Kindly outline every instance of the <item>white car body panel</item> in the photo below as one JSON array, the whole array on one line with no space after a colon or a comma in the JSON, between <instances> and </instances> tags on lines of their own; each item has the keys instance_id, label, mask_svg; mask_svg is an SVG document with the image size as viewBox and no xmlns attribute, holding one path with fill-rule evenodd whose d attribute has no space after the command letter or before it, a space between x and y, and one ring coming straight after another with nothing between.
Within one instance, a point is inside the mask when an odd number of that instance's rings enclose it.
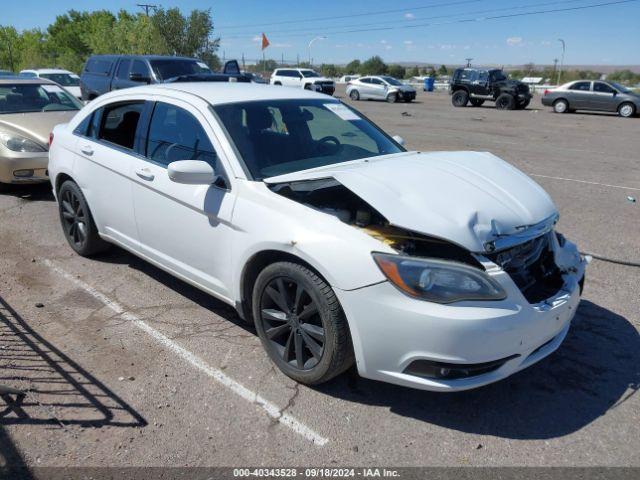
<instances>
[{"instance_id":1,"label":"white car body panel","mask_svg":"<svg viewBox=\"0 0 640 480\"><path fill-rule=\"evenodd\" d=\"M473 252L483 252L485 242L494 240L499 236L517 233L516 227L536 224L558 212L547 193L527 176L507 163L488 153L470 152L447 152L419 153L415 152L376 158L265 179L269 183L318 178L333 177L372 206L394 225L443 239L449 239Z\"/></svg>"},{"instance_id":2,"label":"white car body panel","mask_svg":"<svg viewBox=\"0 0 640 480\"><path fill-rule=\"evenodd\" d=\"M247 294L241 285L246 264L256 255L269 250L291 254L318 271L333 288L346 315L352 337L358 370L362 376L422 389L448 391L468 389L499 380L538 361L561 345L580 298L579 286L586 264L570 241L561 246L554 234L553 246L557 265L563 270L564 285L556 295L539 304L529 304L508 273L479 254L487 274L507 292L507 299L496 301L465 301L444 305L408 297L392 285L374 262L371 252L397 253L389 245L325 212L274 193L272 184L332 177L373 206L394 225L452 242L472 252L483 252L486 241L520 232L519 227L535 224L558 213L549 196L527 176L490 154L465 152L402 153L371 158L269 178L263 182L251 180L209 105L269 98L315 98L335 102L322 94L250 84L218 83L191 83L148 86L105 94L85 107L69 124L56 127L50 154L49 172L55 191L62 174L70 176L81 188L91 208L100 235L239 309ZM180 184L170 181L166 169L130 152L123 152L72 132L90 112L111 102L131 99L163 101L186 108L202 125L218 155L227 187ZM515 355L496 371L464 379L435 381L402 372L416 358L463 364L488 362Z\"/></svg>"},{"instance_id":3,"label":"white car body panel","mask_svg":"<svg viewBox=\"0 0 640 480\"><path fill-rule=\"evenodd\" d=\"M43 78L41 74L66 74L79 80L79 76L70 71L62 69L30 69L26 70L22 70L19 74L29 74L34 77ZM73 96L78 99L82 100L80 86L60 86L68 92Z\"/></svg>"}]
</instances>

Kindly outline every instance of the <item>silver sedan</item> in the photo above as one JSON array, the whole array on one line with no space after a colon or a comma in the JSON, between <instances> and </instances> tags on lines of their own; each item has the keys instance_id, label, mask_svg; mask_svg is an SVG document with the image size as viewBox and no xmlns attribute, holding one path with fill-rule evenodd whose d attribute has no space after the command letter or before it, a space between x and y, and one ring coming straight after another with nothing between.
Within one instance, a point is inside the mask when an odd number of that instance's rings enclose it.
<instances>
[{"instance_id":1,"label":"silver sedan","mask_svg":"<svg viewBox=\"0 0 640 480\"><path fill-rule=\"evenodd\" d=\"M543 105L551 106L556 113L565 113L577 110L587 110L611 112L616 112L623 117L631 117L640 111L640 95L634 93L623 86L614 82L595 80L580 80L571 82L551 90L546 90L542 99Z\"/></svg>"},{"instance_id":2,"label":"silver sedan","mask_svg":"<svg viewBox=\"0 0 640 480\"><path fill-rule=\"evenodd\" d=\"M387 102L394 103L398 101L410 102L416 98L416 90L412 87L401 82L393 77L387 76L366 76L357 79L351 80L348 84L346 91L347 95L353 100L369 99L386 100Z\"/></svg>"}]
</instances>

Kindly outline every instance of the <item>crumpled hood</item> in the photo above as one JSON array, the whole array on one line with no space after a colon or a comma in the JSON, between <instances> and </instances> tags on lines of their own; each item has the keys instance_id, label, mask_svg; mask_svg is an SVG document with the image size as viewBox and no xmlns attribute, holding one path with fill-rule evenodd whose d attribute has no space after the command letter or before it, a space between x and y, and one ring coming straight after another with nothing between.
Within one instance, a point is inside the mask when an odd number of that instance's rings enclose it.
<instances>
[{"instance_id":1,"label":"crumpled hood","mask_svg":"<svg viewBox=\"0 0 640 480\"><path fill-rule=\"evenodd\" d=\"M522 172L492 154L484 152L443 152L423 153L409 152L400 154L374 158L273 177L263 180L269 184L333 177L368 203L386 218L393 225L424 234L448 240L464 247L473 252L484 252L486 243L495 240L499 237L518 233L526 226L534 225L557 214L557 210L548 194L536 183Z\"/></svg>"}]
</instances>

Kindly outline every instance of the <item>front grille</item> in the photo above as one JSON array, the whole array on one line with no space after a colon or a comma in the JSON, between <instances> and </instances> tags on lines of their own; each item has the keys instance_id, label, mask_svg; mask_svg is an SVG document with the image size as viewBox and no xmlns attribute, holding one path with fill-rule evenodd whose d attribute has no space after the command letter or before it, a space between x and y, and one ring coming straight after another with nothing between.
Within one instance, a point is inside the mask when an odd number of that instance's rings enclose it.
<instances>
[{"instance_id":1,"label":"front grille","mask_svg":"<svg viewBox=\"0 0 640 480\"><path fill-rule=\"evenodd\" d=\"M524 243L496 253L485 255L492 261L501 267L511 278L521 291L529 303L538 303L555 295L562 287L564 283L559 269L555 262L551 240L553 231Z\"/></svg>"}]
</instances>

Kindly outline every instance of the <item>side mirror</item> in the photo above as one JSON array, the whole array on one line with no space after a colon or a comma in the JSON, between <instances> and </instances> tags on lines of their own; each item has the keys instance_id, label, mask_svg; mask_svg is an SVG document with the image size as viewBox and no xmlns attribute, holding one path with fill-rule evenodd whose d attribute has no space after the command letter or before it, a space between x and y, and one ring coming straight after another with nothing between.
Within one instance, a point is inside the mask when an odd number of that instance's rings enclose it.
<instances>
[{"instance_id":1,"label":"side mirror","mask_svg":"<svg viewBox=\"0 0 640 480\"><path fill-rule=\"evenodd\" d=\"M206 162L199 160L183 160L170 163L167 170L170 180L177 183L192 185L210 185L216 181L216 175L213 167Z\"/></svg>"},{"instance_id":2,"label":"side mirror","mask_svg":"<svg viewBox=\"0 0 640 480\"><path fill-rule=\"evenodd\" d=\"M144 76L143 74L135 72L131 72L129 75L129 78L131 81L138 82L150 83L150 79L148 76Z\"/></svg>"},{"instance_id":3,"label":"side mirror","mask_svg":"<svg viewBox=\"0 0 640 480\"><path fill-rule=\"evenodd\" d=\"M402 146L404 146L405 142L403 138L402 137L398 135L394 135L392 138L394 141Z\"/></svg>"}]
</instances>

